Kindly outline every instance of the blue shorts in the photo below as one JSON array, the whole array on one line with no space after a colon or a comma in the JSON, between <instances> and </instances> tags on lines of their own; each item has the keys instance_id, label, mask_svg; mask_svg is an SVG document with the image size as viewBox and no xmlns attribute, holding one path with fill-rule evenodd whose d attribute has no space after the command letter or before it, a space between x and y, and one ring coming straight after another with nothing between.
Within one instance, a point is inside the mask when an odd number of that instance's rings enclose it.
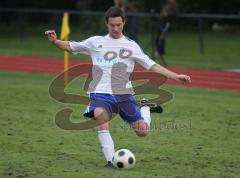
<instances>
[{"instance_id":1,"label":"blue shorts","mask_svg":"<svg viewBox=\"0 0 240 178\"><path fill-rule=\"evenodd\" d=\"M140 109L136 102L135 98L133 95L129 94L115 95L100 93L90 93L90 103L87 107L83 116L93 118L94 116L94 109L98 107L104 108L108 114L108 115L111 120L113 112L114 113L119 114L123 120L129 123L132 123L138 120L142 119Z\"/></svg>"}]
</instances>

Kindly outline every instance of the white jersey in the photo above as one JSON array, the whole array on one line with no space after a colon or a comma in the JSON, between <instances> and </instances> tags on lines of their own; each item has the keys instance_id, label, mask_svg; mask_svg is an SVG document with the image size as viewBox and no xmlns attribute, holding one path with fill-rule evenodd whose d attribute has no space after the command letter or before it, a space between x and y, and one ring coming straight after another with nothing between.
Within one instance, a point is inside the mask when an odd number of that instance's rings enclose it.
<instances>
[{"instance_id":1,"label":"white jersey","mask_svg":"<svg viewBox=\"0 0 240 178\"><path fill-rule=\"evenodd\" d=\"M133 71L136 62L143 66L147 70L151 68L156 63L143 53L142 49L140 48L138 44L124 36L118 39L114 39L107 35L105 36L95 36L79 42L75 42L73 41L69 42L70 48L74 54L81 53L86 54L91 56L93 66L92 71L92 75L93 79L88 88L88 92L100 93L117 94L134 94L132 85L129 79L130 75Z\"/></svg>"}]
</instances>

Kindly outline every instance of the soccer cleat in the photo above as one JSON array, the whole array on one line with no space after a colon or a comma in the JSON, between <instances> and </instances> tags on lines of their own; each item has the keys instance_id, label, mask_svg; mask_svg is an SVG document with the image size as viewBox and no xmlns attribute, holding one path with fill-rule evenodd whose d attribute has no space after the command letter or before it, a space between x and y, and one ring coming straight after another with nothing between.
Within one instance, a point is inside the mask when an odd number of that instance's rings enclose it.
<instances>
[{"instance_id":1,"label":"soccer cleat","mask_svg":"<svg viewBox=\"0 0 240 178\"><path fill-rule=\"evenodd\" d=\"M150 108L150 112L161 113L163 112L163 108L158 104L156 103L152 103L145 99L142 99L140 102L140 107L147 106L151 107Z\"/></svg>"},{"instance_id":2,"label":"soccer cleat","mask_svg":"<svg viewBox=\"0 0 240 178\"><path fill-rule=\"evenodd\" d=\"M103 167L110 168L114 168L114 167L112 163L113 162L108 161L106 165Z\"/></svg>"}]
</instances>

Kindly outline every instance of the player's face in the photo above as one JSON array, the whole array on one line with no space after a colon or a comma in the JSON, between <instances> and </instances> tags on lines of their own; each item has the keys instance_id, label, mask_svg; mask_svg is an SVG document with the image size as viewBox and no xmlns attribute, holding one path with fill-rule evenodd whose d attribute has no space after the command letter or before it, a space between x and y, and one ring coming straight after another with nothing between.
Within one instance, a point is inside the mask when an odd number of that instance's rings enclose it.
<instances>
[{"instance_id":1,"label":"player's face","mask_svg":"<svg viewBox=\"0 0 240 178\"><path fill-rule=\"evenodd\" d=\"M123 28L125 23L123 21L122 17L111 17L107 20L109 21L106 23L108 30L109 33L111 37L117 39L121 37L122 36Z\"/></svg>"}]
</instances>

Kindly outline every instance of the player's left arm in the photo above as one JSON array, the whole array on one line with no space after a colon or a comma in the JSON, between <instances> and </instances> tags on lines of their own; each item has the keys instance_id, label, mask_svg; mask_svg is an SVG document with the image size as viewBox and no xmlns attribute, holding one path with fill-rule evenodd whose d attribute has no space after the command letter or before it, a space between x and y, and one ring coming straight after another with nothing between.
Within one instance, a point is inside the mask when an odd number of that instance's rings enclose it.
<instances>
[{"instance_id":1,"label":"player's left arm","mask_svg":"<svg viewBox=\"0 0 240 178\"><path fill-rule=\"evenodd\" d=\"M177 81L182 83L186 83L191 82L191 78L189 76L182 74L177 74L158 64L147 56L143 51L138 44L134 43L133 47L134 49L133 57L137 63L138 63L144 67L146 69L153 72L158 73L170 79L173 79Z\"/></svg>"},{"instance_id":2,"label":"player's left arm","mask_svg":"<svg viewBox=\"0 0 240 178\"><path fill-rule=\"evenodd\" d=\"M169 70L162 66L158 64L154 64L149 70L150 71L161 74L170 79L172 79L182 83L190 83L191 81L191 80L190 76L183 74L178 74L174 72Z\"/></svg>"}]
</instances>

